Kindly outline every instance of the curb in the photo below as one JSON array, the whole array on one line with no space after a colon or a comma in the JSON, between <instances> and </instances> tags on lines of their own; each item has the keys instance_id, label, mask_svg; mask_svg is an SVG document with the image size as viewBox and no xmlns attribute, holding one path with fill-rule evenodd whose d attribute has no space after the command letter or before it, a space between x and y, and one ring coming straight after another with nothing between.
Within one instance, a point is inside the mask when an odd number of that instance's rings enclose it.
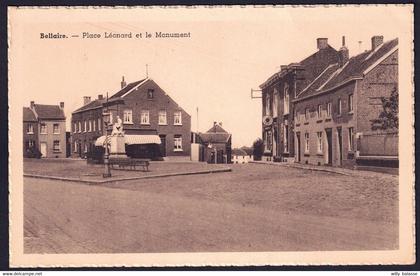
<instances>
[{"instance_id":1,"label":"curb","mask_svg":"<svg viewBox=\"0 0 420 276\"><path fill-rule=\"evenodd\" d=\"M230 168L224 168L222 169L206 170L191 172L186 172L172 173L143 176L133 177L125 177L107 180L90 180L74 178L70 178L55 176L50 176L30 174L23 174L24 177L36 178L41 179L57 180L71 182L77 182L91 184L101 184L121 181L125 181L143 179L161 178L165 177L180 176L190 175L207 174L227 172L231 172L233 170Z\"/></svg>"},{"instance_id":2,"label":"curb","mask_svg":"<svg viewBox=\"0 0 420 276\"><path fill-rule=\"evenodd\" d=\"M278 166L292 168L299 169L303 169L308 170L325 172L338 174L347 176L351 176L351 174L344 172L337 171L333 170L325 169L326 168L308 167L290 164L288 163L282 164L284 163L265 163L264 161L264 163L256 161L249 161L249 163L256 164L265 165Z\"/></svg>"}]
</instances>

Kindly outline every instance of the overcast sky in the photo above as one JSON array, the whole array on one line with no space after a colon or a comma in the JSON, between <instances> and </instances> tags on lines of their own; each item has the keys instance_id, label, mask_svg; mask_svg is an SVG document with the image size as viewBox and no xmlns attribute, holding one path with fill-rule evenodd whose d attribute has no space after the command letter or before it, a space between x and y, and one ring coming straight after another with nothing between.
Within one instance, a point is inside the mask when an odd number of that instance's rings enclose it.
<instances>
[{"instance_id":1,"label":"overcast sky","mask_svg":"<svg viewBox=\"0 0 420 276\"><path fill-rule=\"evenodd\" d=\"M251 88L257 89L259 85L279 69L280 65L299 61L316 51L316 37L327 37L330 45L337 49L341 46L341 36L346 35L346 43L351 56L370 48L370 37L374 35L384 35L385 40L393 39L406 30L401 27L410 20L406 13L396 13L395 6L354 6L350 7L320 7L212 8L185 8L79 9L28 9L21 11L11 27L13 67L10 74L16 81L10 94L18 99L23 106L28 106L31 100L44 104L57 104L64 100L66 116L69 123L72 111L82 106L82 96L96 98L98 94L112 94L119 90L121 78L124 74L127 83L146 77L146 64L149 64L149 76L192 116L192 132L197 130L197 106L199 110L198 130L202 132L210 128L213 121L222 122L225 129L233 134L234 147L250 146L257 137L261 137L261 100L249 97ZM138 39L83 39L79 38L59 39L40 39L40 32L82 35L83 32L97 33L103 36L104 32L131 33L146 33L163 32L190 32L191 38L176 39L164 38ZM399 6L405 10L410 8Z\"/></svg>"}]
</instances>

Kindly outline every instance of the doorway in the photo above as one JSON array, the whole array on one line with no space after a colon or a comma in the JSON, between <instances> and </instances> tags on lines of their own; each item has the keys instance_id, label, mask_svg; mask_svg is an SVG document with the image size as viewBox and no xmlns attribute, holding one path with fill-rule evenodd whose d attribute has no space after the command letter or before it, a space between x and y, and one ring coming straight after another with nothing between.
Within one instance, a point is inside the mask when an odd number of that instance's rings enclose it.
<instances>
[{"instance_id":1,"label":"doorway","mask_svg":"<svg viewBox=\"0 0 420 276\"><path fill-rule=\"evenodd\" d=\"M299 162L300 164L301 160L301 147L300 132L298 132L296 133L297 147L297 162Z\"/></svg>"},{"instance_id":2,"label":"doorway","mask_svg":"<svg viewBox=\"0 0 420 276\"><path fill-rule=\"evenodd\" d=\"M47 157L47 143L45 142L41 142L40 145L40 149L42 156L43 157Z\"/></svg>"},{"instance_id":3,"label":"doorway","mask_svg":"<svg viewBox=\"0 0 420 276\"><path fill-rule=\"evenodd\" d=\"M338 128L337 129L338 140L339 154L339 166L343 165L342 164L342 159L343 161L342 154L342 128L340 127Z\"/></svg>"},{"instance_id":4,"label":"doorway","mask_svg":"<svg viewBox=\"0 0 420 276\"><path fill-rule=\"evenodd\" d=\"M159 135L161 141L160 148L160 152L162 157L166 157L166 135Z\"/></svg>"},{"instance_id":5,"label":"doorway","mask_svg":"<svg viewBox=\"0 0 420 276\"><path fill-rule=\"evenodd\" d=\"M328 157L326 164L328 165L332 165L332 132L331 128L327 128L329 129L325 129L327 140L327 146L328 152L327 159Z\"/></svg>"}]
</instances>

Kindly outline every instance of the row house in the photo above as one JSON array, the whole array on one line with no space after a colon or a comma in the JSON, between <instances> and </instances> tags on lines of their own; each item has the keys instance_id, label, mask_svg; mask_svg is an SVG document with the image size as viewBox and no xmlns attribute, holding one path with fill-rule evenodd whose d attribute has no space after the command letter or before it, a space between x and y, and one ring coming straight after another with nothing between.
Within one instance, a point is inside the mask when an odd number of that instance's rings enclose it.
<instances>
[{"instance_id":1,"label":"row house","mask_svg":"<svg viewBox=\"0 0 420 276\"><path fill-rule=\"evenodd\" d=\"M41 153L41 157L46 158L62 158L66 157L66 128L65 121L66 119L64 111L64 102L61 102L60 105L52 105L36 104L32 100L29 107L23 107L23 141L24 157L31 157L31 153L38 151Z\"/></svg>"},{"instance_id":2,"label":"row house","mask_svg":"<svg viewBox=\"0 0 420 276\"><path fill-rule=\"evenodd\" d=\"M84 157L89 152L96 146L102 146L98 141L102 141L107 130L103 121L102 114L106 111L110 113L111 123L119 116L122 121L125 134L126 154L132 157L157 158L162 157L189 157L191 148L190 138L191 132L191 116L150 78L145 79L127 84L123 78L120 90L107 99L100 95L93 101L88 97L84 97L84 105L72 113L72 143L73 155ZM107 108L106 101L117 103L111 107Z\"/></svg>"},{"instance_id":3,"label":"row house","mask_svg":"<svg viewBox=\"0 0 420 276\"><path fill-rule=\"evenodd\" d=\"M383 36L374 36L371 40L371 49L349 59L349 55L343 36L343 45L339 51L339 61L330 65L299 93L293 101L295 113L294 127L295 153L295 161L306 164L340 166L352 168L357 165L398 166L398 130L375 130L373 125L382 110L382 98L389 98L393 90L398 89L398 40L394 39L383 43Z\"/></svg>"},{"instance_id":4,"label":"row house","mask_svg":"<svg viewBox=\"0 0 420 276\"><path fill-rule=\"evenodd\" d=\"M334 48L329 45L327 38L317 38L317 51L308 57L299 62L281 66L280 71L275 73L262 84L260 86L262 93L262 108L263 112L262 125L262 135L265 147L263 159L281 161L290 160L294 160L295 151L294 138L294 108L293 101L302 90L306 86L310 83L331 64L337 63L339 58L338 53Z\"/></svg>"}]
</instances>

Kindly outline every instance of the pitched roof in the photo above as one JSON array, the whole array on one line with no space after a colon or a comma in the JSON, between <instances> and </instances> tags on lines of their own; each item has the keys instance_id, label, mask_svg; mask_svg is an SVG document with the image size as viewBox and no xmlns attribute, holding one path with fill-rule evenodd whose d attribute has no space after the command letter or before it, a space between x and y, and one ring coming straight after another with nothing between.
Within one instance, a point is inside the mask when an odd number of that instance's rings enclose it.
<instances>
[{"instance_id":1,"label":"pitched roof","mask_svg":"<svg viewBox=\"0 0 420 276\"><path fill-rule=\"evenodd\" d=\"M232 149L232 155L243 156L247 156L248 154L247 152L242 149L241 149L236 148Z\"/></svg>"},{"instance_id":2,"label":"pitched roof","mask_svg":"<svg viewBox=\"0 0 420 276\"><path fill-rule=\"evenodd\" d=\"M55 119L64 120L65 118L64 111L57 105L48 105L38 104L34 104L34 109L39 119Z\"/></svg>"},{"instance_id":3,"label":"pitched roof","mask_svg":"<svg viewBox=\"0 0 420 276\"><path fill-rule=\"evenodd\" d=\"M365 71L389 53L394 52L392 51L398 44L398 38L386 42L374 50L366 51L349 59L349 60L343 67L339 67L338 64L333 64L325 70L307 87L299 94L297 100L319 94L337 87L356 78L363 78Z\"/></svg>"},{"instance_id":4,"label":"pitched roof","mask_svg":"<svg viewBox=\"0 0 420 276\"><path fill-rule=\"evenodd\" d=\"M202 142L205 143L224 143L228 142L228 141L231 136L231 134L227 133L200 133L199 135Z\"/></svg>"},{"instance_id":5,"label":"pitched roof","mask_svg":"<svg viewBox=\"0 0 420 276\"><path fill-rule=\"evenodd\" d=\"M146 80L148 78L144 79L134 82L128 84L123 88L110 97L111 98L115 98L124 96L127 93L135 87Z\"/></svg>"},{"instance_id":6,"label":"pitched roof","mask_svg":"<svg viewBox=\"0 0 420 276\"><path fill-rule=\"evenodd\" d=\"M297 63L291 63L283 68L279 71L275 73L262 84L259 87L263 89L294 70L303 70L304 77L303 81L305 86L311 82L329 65L338 62L338 51L331 46L329 44L326 48L318 50L311 55L305 58Z\"/></svg>"},{"instance_id":7,"label":"pitched roof","mask_svg":"<svg viewBox=\"0 0 420 276\"><path fill-rule=\"evenodd\" d=\"M205 133L228 133L227 131L222 128L219 124L216 124Z\"/></svg>"},{"instance_id":8,"label":"pitched roof","mask_svg":"<svg viewBox=\"0 0 420 276\"><path fill-rule=\"evenodd\" d=\"M26 122L36 122L37 120L35 115L31 109L27 107L23 107L23 121Z\"/></svg>"},{"instance_id":9,"label":"pitched roof","mask_svg":"<svg viewBox=\"0 0 420 276\"><path fill-rule=\"evenodd\" d=\"M96 99L81 107L73 112L72 113L72 114L87 110L94 109L101 107L102 107L102 104L107 100L105 99L101 99L103 100Z\"/></svg>"}]
</instances>

